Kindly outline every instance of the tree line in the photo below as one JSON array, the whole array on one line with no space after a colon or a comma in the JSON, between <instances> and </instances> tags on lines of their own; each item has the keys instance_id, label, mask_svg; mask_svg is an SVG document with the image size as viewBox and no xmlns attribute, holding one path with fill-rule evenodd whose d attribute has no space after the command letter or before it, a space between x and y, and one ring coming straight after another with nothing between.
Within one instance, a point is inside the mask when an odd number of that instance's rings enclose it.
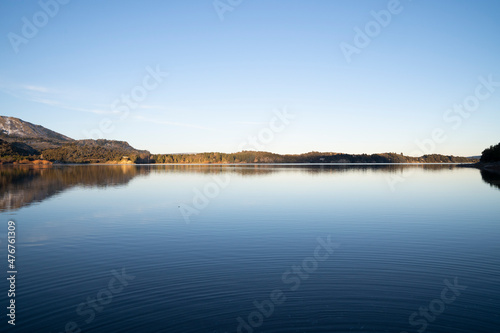
<instances>
[{"instance_id":1,"label":"tree line","mask_svg":"<svg viewBox=\"0 0 500 333\"><path fill-rule=\"evenodd\" d=\"M208 164L211 163L459 163L474 162L474 160L464 157L448 156L435 154L418 157L405 156L401 154L393 153L371 154L360 154L356 155L352 154L312 152L303 154L292 155L290 154L281 155L268 152L248 151L243 151L236 153L220 153L214 152L208 153L186 154L159 154L151 155L151 162L164 164L177 163L175 164L192 163Z\"/></svg>"},{"instance_id":2,"label":"tree line","mask_svg":"<svg viewBox=\"0 0 500 333\"><path fill-rule=\"evenodd\" d=\"M54 147L36 150L23 142L10 142L0 139L0 162L10 163L22 160L35 160L39 159L52 162L67 163L127 163L142 164L146 163L167 164L222 164L245 163L469 163L479 161L470 158L447 155L432 154L414 157L396 153L364 154L351 154L324 152L311 152L303 154L277 154L269 152L255 151L245 151L234 153L226 153L214 152L187 154L151 154L147 151L134 149L127 142L110 140L77 140ZM500 161L500 143L485 150L480 162Z\"/></svg>"},{"instance_id":3,"label":"tree line","mask_svg":"<svg viewBox=\"0 0 500 333\"><path fill-rule=\"evenodd\" d=\"M500 162L500 143L494 146L491 146L483 151L481 157L480 162L485 163L487 163Z\"/></svg>"}]
</instances>

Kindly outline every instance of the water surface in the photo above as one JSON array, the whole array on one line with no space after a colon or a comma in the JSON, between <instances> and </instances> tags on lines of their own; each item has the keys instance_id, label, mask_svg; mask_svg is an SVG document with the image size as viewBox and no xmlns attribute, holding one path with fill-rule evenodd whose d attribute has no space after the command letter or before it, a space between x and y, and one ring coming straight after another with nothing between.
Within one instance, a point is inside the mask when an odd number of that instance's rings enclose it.
<instances>
[{"instance_id":1,"label":"water surface","mask_svg":"<svg viewBox=\"0 0 500 333\"><path fill-rule=\"evenodd\" d=\"M500 326L500 184L498 175L450 165L292 165L161 165L157 166L119 166L1 167L0 209L3 228L0 232L1 257L6 257L7 221L11 219L17 222L17 332L64 332L67 325L75 325L84 332L415 332L496 332ZM461 285L454 293L448 288L444 295L453 301L443 302L442 294L448 283ZM331 253L318 245L329 239L333 245ZM7 296L2 291L0 301L6 306ZM280 302L274 302L277 291L281 292ZM2 269L4 282L7 262ZM0 326L7 327L5 317Z\"/></svg>"}]
</instances>

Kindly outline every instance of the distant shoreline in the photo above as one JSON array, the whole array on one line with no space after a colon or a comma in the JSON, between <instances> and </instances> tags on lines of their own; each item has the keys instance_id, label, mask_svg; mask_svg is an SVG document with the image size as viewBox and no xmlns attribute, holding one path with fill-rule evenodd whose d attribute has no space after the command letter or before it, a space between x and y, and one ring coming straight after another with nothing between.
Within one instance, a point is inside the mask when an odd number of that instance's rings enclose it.
<instances>
[{"instance_id":1,"label":"distant shoreline","mask_svg":"<svg viewBox=\"0 0 500 333\"><path fill-rule=\"evenodd\" d=\"M75 163L53 162L45 160L32 160L34 161L24 160L25 161L6 162L0 163L0 166L15 166L25 165L42 166L77 166L92 165L96 166L115 165L121 165L119 166L130 165L138 166L145 165L194 165L198 166L209 165L276 165L288 165L292 166L309 165L331 166L354 165L362 166L365 165L452 165L460 167L481 168L480 163L438 162L333 162L327 163L317 162L285 162L281 163L277 162L256 162L252 163L248 162L228 163L221 162L205 163L146 163L118 162L86 163ZM496 168L497 166L500 172L500 164L496 164Z\"/></svg>"}]
</instances>

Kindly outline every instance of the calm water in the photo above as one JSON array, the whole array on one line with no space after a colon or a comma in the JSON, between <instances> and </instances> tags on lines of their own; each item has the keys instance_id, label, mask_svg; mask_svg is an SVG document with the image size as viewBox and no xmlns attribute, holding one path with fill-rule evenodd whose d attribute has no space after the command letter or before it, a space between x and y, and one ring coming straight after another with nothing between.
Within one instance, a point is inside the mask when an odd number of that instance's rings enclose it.
<instances>
[{"instance_id":1,"label":"calm water","mask_svg":"<svg viewBox=\"0 0 500 333\"><path fill-rule=\"evenodd\" d=\"M498 332L500 325L500 183L498 175L446 165L419 166L82 166L35 168L1 168L0 208L1 212L0 247L2 280L0 296L2 311L1 331L31 332L220 332ZM16 326L7 325L7 224L10 219L16 222L17 239Z\"/></svg>"}]
</instances>

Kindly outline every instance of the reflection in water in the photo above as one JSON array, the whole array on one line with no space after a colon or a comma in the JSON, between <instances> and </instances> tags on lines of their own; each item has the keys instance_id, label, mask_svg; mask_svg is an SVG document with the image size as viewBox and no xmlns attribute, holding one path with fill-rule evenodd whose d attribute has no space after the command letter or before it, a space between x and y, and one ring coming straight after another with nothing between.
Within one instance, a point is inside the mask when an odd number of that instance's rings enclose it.
<instances>
[{"instance_id":1,"label":"reflection in water","mask_svg":"<svg viewBox=\"0 0 500 333\"><path fill-rule=\"evenodd\" d=\"M152 170L159 172L170 172L210 174L216 175L224 173L235 174L242 176L256 176L269 175L289 170L298 171L311 174L338 173L349 172L373 172L396 173L401 173L409 168L420 168L426 171L441 171L450 170L456 166L447 164L422 165L424 164L328 164L304 164L211 164L197 165L193 164L179 165L151 165Z\"/></svg>"},{"instance_id":2,"label":"reflection in water","mask_svg":"<svg viewBox=\"0 0 500 333\"><path fill-rule=\"evenodd\" d=\"M498 192L481 181L479 170L448 165L149 165L141 166L84 166L18 167L0 168L0 197L3 207L16 211L0 211L1 220L11 219L17 221L16 238L22 270L22 287L16 299L23 332L62 332L70 321L82 332L200 332L415 332L418 328L407 318L418 312L415 322L425 322L419 308L434 308L446 281L467 287L434 322L426 321L428 332L497 332L500 325L499 309L500 299L500 234ZM135 277L110 303L106 294L113 271ZM327 247L316 253L317 237L341 244L326 261ZM212 186L209 197L201 198L215 178L227 180L229 175L231 184L216 194ZM264 318L260 309L269 309L275 291L282 291L286 301L276 304L273 315ZM239 318L248 322L256 313L263 318L261 327L242 327ZM197 210L188 224L179 207L180 202ZM388 178L403 179L394 191L387 182ZM0 240L4 245L8 237L4 228ZM90 305L89 299L94 299L101 312ZM87 322L91 313L95 314L95 321ZM31 204L46 199L42 204Z\"/></svg>"},{"instance_id":3,"label":"reflection in water","mask_svg":"<svg viewBox=\"0 0 500 333\"><path fill-rule=\"evenodd\" d=\"M451 165L428 165L376 164L350 164L346 165L338 164L310 164L288 165L279 164L275 165L264 164L256 165L241 165L91 165L69 166L0 166L0 211L9 210L15 210L33 203L42 201L74 186L93 187L102 187L126 185L135 177L152 173L188 173L211 174L215 175L224 173L235 174L242 176L263 176L291 170L312 174L355 172L373 172L400 173L409 168L421 168L427 171L435 172L448 170L455 167Z\"/></svg>"},{"instance_id":4,"label":"reflection in water","mask_svg":"<svg viewBox=\"0 0 500 333\"><path fill-rule=\"evenodd\" d=\"M126 166L73 166L69 167L45 166L9 166L0 168L0 211L9 210L15 210L33 203L42 201L65 190L76 186L91 187L100 187L124 185L128 183L133 178L141 174L143 170L134 167Z\"/></svg>"},{"instance_id":5,"label":"reflection in water","mask_svg":"<svg viewBox=\"0 0 500 333\"><path fill-rule=\"evenodd\" d=\"M483 181L484 181L489 184L493 187L500 189L500 173L496 172L487 171L485 170L481 170L481 174Z\"/></svg>"}]
</instances>

